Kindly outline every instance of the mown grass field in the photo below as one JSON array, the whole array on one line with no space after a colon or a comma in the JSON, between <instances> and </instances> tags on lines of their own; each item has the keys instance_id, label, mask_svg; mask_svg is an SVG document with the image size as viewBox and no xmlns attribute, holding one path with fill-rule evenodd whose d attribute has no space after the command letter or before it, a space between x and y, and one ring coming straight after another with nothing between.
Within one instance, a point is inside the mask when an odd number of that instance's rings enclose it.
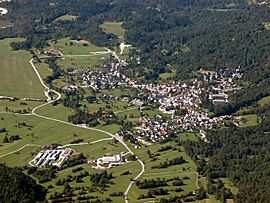
<instances>
[{"instance_id":1,"label":"mown grass field","mask_svg":"<svg viewBox=\"0 0 270 203\"><path fill-rule=\"evenodd\" d=\"M56 48L61 51L65 55L86 55L91 54L91 52L107 51L106 50L105 48L96 46L87 41L83 40L80 41L72 40L69 38L64 38L59 40L58 40L56 44L52 41L49 42L50 46L50 47L45 48L48 50L52 48Z\"/></svg>"},{"instance_id":2,"label":"mown grass field","mask_svg":"<svg viewBox=\"0 0 270 203\"><path fill-rule=\"evenodd\" d=\"M12 112L27 110L29 112L31 112L32 109L37 106L43 104L43 102L29 101L22 101L18 100L14 101L4 100L0 100L0 112L5 112L7 107L9 111Z\"/></svg>"},{"instance_id":3,"label":"mown grass field","mask_svg":"<svg viewBox=\"0 0 270 203\"><path fill-rule=\"evenodd\" d=\"M104 23L100 25L100 26L105 33L111 33L117 36L118 36L119 39L123 40L124 38L125 33L125 29L122 28L122 22L104 22Z\"/></svg>"},{"instance_id":4,"label":"mown grass field","mask_svg":"<svg viewBox=\"0 0 270 203\"><path fill-rule=\"evenodd\" d=\"M7 96L22 98L29 98L41 99L45 98L43 93L43 89L44 90L39 81L29 62L31 58L31 53L24 51L17 51L15 52L11 50L10 45L11 42L25 40L23 39L6 39L0 41L0 72L1 70L0 79L0 95Z\"/></svg>"},{"instance_id":5,"label":"mown grass field","mask_svg":"<svg viewBox=\"0 0 270 203\"><path fill-rule=\"evenodd\" d=\"M72 57L63 59L60 61L59 62L60 67L63 69L72 68L76 69L80 71L88 69L93 70L101 70L103 69L102 65L104 61L105 58L109 56L108 54L103 54L101 55L96 55L77 57Z\"/></svg>"}]
</instances>

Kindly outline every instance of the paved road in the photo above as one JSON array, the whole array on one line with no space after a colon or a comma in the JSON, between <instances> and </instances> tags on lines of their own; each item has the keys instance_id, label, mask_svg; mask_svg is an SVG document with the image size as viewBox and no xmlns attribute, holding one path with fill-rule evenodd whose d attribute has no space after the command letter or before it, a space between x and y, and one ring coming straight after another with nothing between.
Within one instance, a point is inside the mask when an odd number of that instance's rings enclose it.
<instances>
[{"instance_id":1,"label":"paved road","mask_svg":"<svg viewBox=\"0 0 270 203\"><path fill-rule=\"evenodd\" d=\"M57 119L45 116L39 115L36 111L41 108L47 105L59 100L61 98L61 94L58 92L49 88L50 87L46 86L42 79L33 62L34 59L32 59L29 61L36 74L39 79L40 82L44 88L45 88L44 93L47 98L47 103L38 106L33 109L32 112L33 115L44 119L62 123L68 125L76 127L88 129L94 131L100 132L108 135L116 139L126 148L128 152L134 155L134 153L123 140L119 138L119 137L108 132L100 129L77 125L67 122ZM126 190L124 194L124 197L125 203L128 203L128 194L132 186L138 178L140 178L145 171L145 167L143 162L138 158L137 159L137 160L140 164L142 168L140 173L131 181ZM50 91L57 95L57 99L51 99L51 98L48 93L50 92ZM109 48L107 53L111 53L117 57L119 61L120 60L118 56L117 56L115 52L110 52ZM65 55L64 55L60 57L65 57Z\"/></svg>"}]
</instances>

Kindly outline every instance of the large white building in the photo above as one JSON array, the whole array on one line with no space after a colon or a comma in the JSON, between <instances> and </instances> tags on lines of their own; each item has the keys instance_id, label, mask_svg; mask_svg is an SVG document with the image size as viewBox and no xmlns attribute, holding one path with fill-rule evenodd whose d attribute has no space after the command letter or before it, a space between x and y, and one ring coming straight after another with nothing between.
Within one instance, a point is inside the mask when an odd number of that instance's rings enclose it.
<instances>
[{"instance_id":1,"label":"large white building","mask_svg":"<svg viewBox=\"0 0 270 203\"><path fill-rule=\"evenodd\" d=\"M117 154L119 155L108 156L104 156L101 158L97 159L97 168L102 168L106 167L108 168L120 165L121 164L125 163L125 160L123 156L121 155L123 154Z\"/></svg>"}]
</instances>

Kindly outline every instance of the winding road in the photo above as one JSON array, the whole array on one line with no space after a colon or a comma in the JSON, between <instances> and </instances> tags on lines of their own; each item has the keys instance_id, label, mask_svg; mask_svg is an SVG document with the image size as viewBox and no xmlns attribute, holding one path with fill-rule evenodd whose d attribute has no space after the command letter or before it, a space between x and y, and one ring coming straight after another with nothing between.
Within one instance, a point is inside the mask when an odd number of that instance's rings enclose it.
<instances>
[{"instance_id":1,"label":"winding road","mask_svg":"<svg viewBox=\"0 0 270 203\"><path fill-rule=\"evenodd\" d=\"M44 88L44 93L47 98L47 102L32 109L32 115L48 120L49 120L62 123L68 125L81 128L88 129L94 131L100 132L108 135L112 138L114 138L120 142L127 150L130 154L135 155L134 153L122 139L116 135L114 135L111 133L100 129L88 127L80 125L76 125L68 122L53 118L45 116L39 115L36 111L41 108L54 102L59 100L61 98L61 94L58 92L54 90L49 88L43 81L36 67L33 63L34 59L32 59L29 61L41 84ZM142 176L145 171L145 166L143 162L137 157L137 161L140 163L141 167L141 172L134 178L132 180L129 184L125 192L124 193L124 199L125 203L128 203L128 194L132 186L135 182L138 179ZM48 94L51 92L57 95L57 99L54 99ZM111 51L110 52L109 48L107 53L111 53L114 55L120 60L116 53ZM62 55L61 58L67 57L71 57L71 55ZM72 57L77 57L81 55L75 55Z\"/></svg>"}]
</instances>

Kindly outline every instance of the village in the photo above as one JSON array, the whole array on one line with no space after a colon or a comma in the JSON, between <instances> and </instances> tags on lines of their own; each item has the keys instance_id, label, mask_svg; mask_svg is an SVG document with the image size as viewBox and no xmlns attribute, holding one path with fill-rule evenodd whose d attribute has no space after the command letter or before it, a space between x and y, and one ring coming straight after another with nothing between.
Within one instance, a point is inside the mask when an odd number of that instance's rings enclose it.
<instances>
[{"instance_id":1,"label":"village","mask_svg":"<svg viewBox=\"0 0 270 203\"><path fill-rule=\"evenodd\" d=\"M128 66L127 62L114 57L112 63L103 66L106 67L108 72L86 70L82 74L82 87L91 87L95 90L104 89L118 89L120 86L139 90L140 93L127 98L130 106L134 106L141 110L147 107L157 108L161 113L154 118L150 118L146 116L142 116L139 120L139 126L135 127L133 133L122 131L117 133L123 136L131 133L134 138L141 143L145 143L149 141L153 143L166 140L171 136L181 132L186 132L197 133L202 140L207 141L205 138L206 130L222 126L224 119L232 119L228 116L218 116L214 117L210 116L207 109L202 108L202 101L206 96L213 105L226 105L229 101L229 93L239 90L241 88L236 82L243 76L240 73L240 67L233 70L221 70L217 72L209 71L203 71L200 73L201 77L189 82L177 82L173 81L169 83L158 84L154 83L139 84L136 80L129 78L122 74L123 70ZM170 118L165 120L162 114L170 116Z\"/></svg>"}]
</instances>

